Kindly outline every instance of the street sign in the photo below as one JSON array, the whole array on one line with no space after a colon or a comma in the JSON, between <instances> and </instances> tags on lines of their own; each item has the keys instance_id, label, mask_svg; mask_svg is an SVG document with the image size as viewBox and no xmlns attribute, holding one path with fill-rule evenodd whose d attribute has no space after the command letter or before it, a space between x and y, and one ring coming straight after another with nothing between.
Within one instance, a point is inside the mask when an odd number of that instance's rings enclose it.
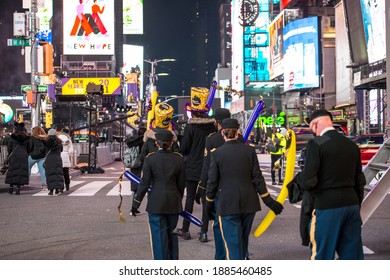
<instances>
[{"instance_id":1,"label":"street sign","mask_svg":"<svg viewBox=\"0 0 390 280\"><path fill-rule=\"evenodd\" d=\"M48 86L42 85L38 85L37 88L37 92L40 93L47 93L48 88L46 87ZM21 88L21 92L23 93L27 93L30 89L31 91L31 85L22 85Z\"/></svg>"},{"instance_id":2,"label":"street sign","mask_svg":"<svg viewBox=\"0 0 390 280\"><path fill-rule=\"evenodd\" d=\"M31 39L14 38L12 39L7 39L7 46L29 46L31 45L30 40Z\"/></svg>"}]
</instances>

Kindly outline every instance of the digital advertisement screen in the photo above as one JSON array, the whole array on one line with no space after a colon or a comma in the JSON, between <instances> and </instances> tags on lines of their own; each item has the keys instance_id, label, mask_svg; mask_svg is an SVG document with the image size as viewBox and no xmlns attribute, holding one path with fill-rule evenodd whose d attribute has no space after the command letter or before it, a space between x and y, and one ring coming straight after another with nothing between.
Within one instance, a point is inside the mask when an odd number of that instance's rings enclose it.
<instances>
[{"instance_id":1,"label":"digital advertisement screen","mask_svg":"<svg viewBox=\"0 0 390 280\"><path fill-rule=\"evenodd\" d=\"M361 0L362 14L364 30L367 48L368 58L369 64L383 59L386 57L386 53L385 14L385 1Z\"/></svg>"},{"instance_id":2,"label":"digital advertisement screen","mask_svg":"<svg viewBox=\"0 0 390 280\"><path fill-rule=\"evenodd\" d=\"M284 12L282 12L271 22L269 30L270 38L270 62L269 67L270 79L273 79L278 76L283 75L284 68L283 65L283 38L284 16Z\"/></svg>"},{"instance_id":3,"label":"digital advertisement screen","mask_svg":"<svg viewBox=\"0 0 390 280\"><path fill-rule=\"evenodd\" d=\"M114 0L96 0L92 1L74 0L63 1L63 34L64 38L63 43L63 54L68 55L114 55L115 48L114 31Z\"/></svg>"},{"instance_id":4,"label":"digital advertisement screen","mask_svg":"<svg viewBox=\"0 0 390 280\"><path fill-rule=\"evenodd\" d=\"M53 15L53 0L45 0L42 4L42 6L38 6L38 10L36 15L39 20L39 30L36 34L36 38L40 41L41 40L47 42L52 43L52 34L51 25L50 25Z\"/></svg>"},{"instance_id":5,"label":"digital advertisement screen","mask_svg":"<svg viewBox=\"0 0 390 280\"><path fill-rule=\"evenodd\" d=\"M240 17L241 1L237 0L233 0L232 3L232 15L231 13L232 19L232 88L238 91L244 91L244 73L243 69L244 65L243 56L243 27L240 23Z\"/></svg>"},{"instance_id":6,"label":"digital advertisement screen","mask_svg":"<svg viewBox=\"0 0 390 280\"><path fill-rule=\"evenodd\" d=\"M142 46L124 44L123 47L123 65L122 72L126 77L126 74L133 72L132 68L140 67L141 74L139 78L141 84L140 87L140 97L142 100L143 96L144 81L143 77L146 76L144 72L144 47Z\"/></svg>"},{"instance_id":7,"label":"digital advertisement screen","mask_svg":"<svg viewBox=\"0 0 390 280\"><path fill-rule=\"evenodd\" d=\"M310 17L292 21L286 25L283 31L284 57L284 91L297 90L308 88L314 88L319 87L319 45L318 22L318 17Z\"/></svg>"},{"instance_id":8,"label":"digital advertisement screen","mask_svg":"<svg viewBox=\"0 0 390 280\"><path fill-rule=\"evenodd\" d=\"M143 34L143 0L123 0L123 34Z\"/></svg>"}]
</instances>

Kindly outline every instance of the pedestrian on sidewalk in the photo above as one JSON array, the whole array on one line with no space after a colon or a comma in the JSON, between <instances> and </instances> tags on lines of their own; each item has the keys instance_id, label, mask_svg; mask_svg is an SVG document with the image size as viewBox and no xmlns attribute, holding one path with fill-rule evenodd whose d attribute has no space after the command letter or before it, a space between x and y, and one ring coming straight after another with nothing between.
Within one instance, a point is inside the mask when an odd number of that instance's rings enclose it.
<instances>
[{"instance_id":1,"label":"pedestrian on sidewalk","mask_svg":"<svg viewBox=\"0 0 390 280\"><path fill-rule=\"evenodd\" d=\"M13 194L14 186L16 186L15 195L20 195L20 189L22 185L28 185L29 181L29 175L28 156L30 152L30 138L23 122L19 123L16 122L14 125L14 130L10 137L7 147L9 166L6 175L5 180L5 184L10 184L9 194Z\"/></svg>"},{"instance_id":2,"label":"pedestrian on sidewalk","mask_svg":"<svg viewBox=\"0 0 390 280\"><path fill-rule=\"evenodd\" d=\"M173 135L171 131L163 129L156 131L156 142L158 149L156 153L151 153L146 157L143 165L141 181L133 200L131 212L134 217L138 214L138 209L149 188L152 188L148 194L148 201L146 210L148 212L152 251L154 260L179 260L178 236L174 231L177 225L179 214L183 209L182 202L185 184L185 174L184 161L182 155L171 150L173 142Z\"/></svg>"},{"instance_id":3,"label":"pedestrian on sidewalk","mask_svg":"<svg viewBox=\"0 0 390 280\"><path fill-rule=\"evenodd\" d=\"M31 133L30 144L31 151L29 156L28 159L29 168L28 169L29 173L29 177L30 179L31 171L32 167L36 164L38 168L40 174L41 182L41 188L42 190L46 189L46 179L45 170L43 166L43 164L45 156L45 147L43 142L47 136L46 132L43 128L39 126L34 126Z\"/></svg>"},{"instance_id":4,"label":"pedestrian on sidewalk","mask_svg":"<svg viewBox=\"0 0 390 280\"><path fill-rule=\"evenodd\" d=\"M223 239L226 247L226 259L231 260L243 260L248 258L248 250L249 236L256 212L261 210L259 199L259 195L265 204L277 215L281 213L283 209L282 205L271 197L266 186L265 180L260 169L255 149L250 146L237 141L239 124L236 119L229 118L222 121L222 129L225 142L222 146L212 152L208 181L206 191L206 209L209 219L215 220L215 211L218 216ZM214 201L217 195L218 192L218 199L216 208Z\"/></svg>"},{"instance_id":5,"label":"pedestrian on sidewalk","mask_svg":"<svg viewBox=\"0 0 390 280\"><path fill-rule=\"evenodd\" d=\"M64 182L63 167L62 163L61 154L63 147L61 141L57 136L56 130L52 128L48 131L48 135L44 143L46 150L46 154L44 163L45 171L46 175L47 187L49 191L48 195L53 195L54 189L56 194L62 193L64 188Z\"/></svg>"},{"instance_id":6,"label":"pedestrian on sidewalk","mask_svg":"<svg viewBox=\"0 0 390 280\"><path fill-rule=\"evenodd\" d=\"M70 157L74 153L73 142L72 144L72 139L69 134L69 129L68 127L64 127L58 135L58 137L61 141L61 143L63 147L63 149L61 153L61 157L63 166L63 171L65 186L65 190L69 192L70 184L70 179L69 170L71 166L72 168L72 163Z\"/></svg>"}]
</instances>

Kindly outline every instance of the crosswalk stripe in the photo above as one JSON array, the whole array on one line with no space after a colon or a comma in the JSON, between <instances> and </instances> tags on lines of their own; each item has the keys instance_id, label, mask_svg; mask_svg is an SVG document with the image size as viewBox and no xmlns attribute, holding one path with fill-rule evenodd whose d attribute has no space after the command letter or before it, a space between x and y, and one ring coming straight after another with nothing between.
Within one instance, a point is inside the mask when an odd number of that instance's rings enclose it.
<instances>
[{"instance_id":1,"label":"crosswalk stripe","mask_svg":"<svg viewBox=\"0 0 390 280\"><path fill-rule=\"evenodd\" d=\"M92 196L96 194L99 190L108 184L112 183L112 181L93 181L81 187L68 195L71 196Z\"/></svg>"},{"instance_id":2,"label":"crosswalk stripe","mask_svg":"<svg viewBox=\"0 0 390 280\"><path fill-rule=\"evenodd\" d=\"M130 182L122 182L122 188L121 192L122 196L131 196L132 194L130 186ZM116 184L107 194L107 196L118 196L119 194L119 184Z\"/></svg>"},{"instance_id":3,"label":"crosswalk stripe","mask_svg":"<svg viewBox=\"0 0 390 280\"><path fill-rule=\"evenodd\" d=\"M34 196L48 196L48 191L46 190L41 190L41 191L35 194L32 195ZM84 183L86 181L76 181L72 180L70 183L70 188L71 188L77 185Z\"/></svg>"},{"instance_id":4,"label":"crosswalk stripe","mask_svg":"<svg viewBox=\"0 0 390 280\"><path fill-rule=\"evenodd\" d=\"M99 180L104 179L119 179L119 176L104 176L106 177L102 176L81 176L80 179L95 179Z\"/></svg>"}]
</instances>

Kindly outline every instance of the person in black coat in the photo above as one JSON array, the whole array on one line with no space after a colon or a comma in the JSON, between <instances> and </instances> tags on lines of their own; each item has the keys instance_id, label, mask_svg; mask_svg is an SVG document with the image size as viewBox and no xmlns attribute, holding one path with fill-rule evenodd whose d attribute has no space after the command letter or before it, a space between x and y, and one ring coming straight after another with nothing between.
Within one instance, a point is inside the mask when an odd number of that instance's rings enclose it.
<instances>
[{"instance_id":1,"label":"person in black coat","mask_svg":"<svg viewBox=\"0 0 390 280\"><path fill-rule=\"evenodd\" d=\"M362 220L360 214L360 206L363 200L366 179L362 170L360 150L356 144L333 128L332 116L329 111L322 109L314 112L307 121L316 137L308 142L306 148L304 169L296 176L294 180L304 192L308 192L312 199L312 209L309 227L311 256L311 260L333 260L336 252L340 260L359 260L364 259L361 231ZM307 203L302 202L303 208Z\"/></svg>"},{"instance_id":2,"label":"person in black coat","mask_svg":"<svg viewBox=\"0 0 390 280\"><path fill-rule=\"evenodd\" d=\"M216 128L214 124L215 120L214 118L210 118L207 114L208 108L206 107L206 103L208 92L196 91L192 88L191 97L191 105L187 104L186 109L190 111L192 116L188 121L188 123L184 129L183 135L180 142L180 147L181 153L185 156L186 170L186 192L185 211L192 213L198 184L201 176L205 146L205 142L208 135L216 131ZM187 219L183 219L182 227L175 230L177 234L187 240L192 238L189 231L190 223ZM200 100L200 104L196 101Z\"/></svg>"},{"instance_id":3,"label":"person in black coat","mask_svg":"<svg viewBox=\"0 0 390 280\"><path fill-rule=\"evenodd\" d=\"M7 150L9 157L9 166L6 175L5 179L5 183L10 185L9 192L11 194L13 194L14 187L16 184L16 189L15 194L20 196L20 187L23 185L28 185L29 181L28 159L28 155L30 152L30 137L27 132L24 123L15 123L14 131L11 135L9 141L7 145Z\"/></svg>"},{"instance_id":4,"label":"person in black coat","mask_svg":"<svg viewBox=\"0 0 390 280\"><path fill-rule=\"evenodd\" d=\"M148 201L146 209L149 216L149 223L153 255L154 259L176 260L179 258L178 237L173 231L176 227L179 218L179 214L182 210L182 201L185 183L185 174L184 161L181 154L172 152L170 148L173 142L173 136L172 131L161 129L156 134L158 151L154 153L150 153L146 158L143 165L141 181L137 189L133 202L131 212L133 216L136 216L140 205L149 188L152 188L148 194Z\"/></svg>"},{"instance_id":5,"label":"person in black coat","mask_svg":"<svg viewBox=\"0 0 390 280\"><path fill-rule=\"evenodd\" d=\"M57 137L55 128L48 131L48 135L44 143L46 150L46 155L44 164L45 170L46 175L47 187L49 191L48 195L53 195L53 191L55 190L55 194L63 193L64 187L63 165L62 163L61 154L63 147L60 139Z\"/></svg>"},{"instance_id":6,"label":"person in black coat","mask_svg":"<svg viewBox=\"0 0 390 280\"><path fill-rule=\"evenodd\" d=\"M211 220L215 219L215 209L220 221L220 226L225 244L226 248L226 258L229 260L243 260L247 257L249 236L256 212L261 210L259 199L259 195L267 206L277 215L282 212L283 206L271 197L266 186L265 180L260 169L256 153L254 148L237 141L239 124L237 120L229 118L222 121L222 125L225 142L222 146L212 152L208 181L206 191L206 212ZM218 192L218 199L216 209L214 201L216 197Z\"/></svg>"},{"instance_id":7,"label":"person in black coat","mask_svg":"<svg viewBox=\"0 0 390 280\"><path fill-rule=\"evenodd\" d=\"M201 232L198 239L202 242L206 242L208 240L207 236L209 221L206 211L205 207L206 203L205 198L205 192L207 184L208 178L208 174L210 166L211 152L220 147L225 143L225 140L222 133L222 128L221 124L224 119L230 118L231 115L229 110L224 108L216 108L214 116L216 127L218 131L210 134L206 139L201 178L199 182L195 200L198 204L202 203L202 223ZM219 225L218 219L215 219L213 223L213 228L215 247L215 254L214 258L221 260L226 259L225 245L223 241ZM238 137L238 142L244 143L243 135L239 134Z\"/></svg>"},{"instance_id":8,"label":"person in black coat","mask_svg":"<svg viewBox=\"0 0 390 280\"><path fill-rule=\"evenodd\" d=\"M137 147L138 147L140 153L141 153L144 142L143 141L143 137L145 133L146 129L145 127L139 127L135 136L129 137L126 143L128 147L128 148ZM137 168L131 168L131 172L135 174L136 176L140 177L142 169L142 163L141 166ZM131 182L131 191L136 192L137 188L137 184Z\"/></svg>"},{"instance_id":9,"label":"person in black coat","mask_svg":"<svg viewBox=\"0 0 390 280\"><path fill-rule=\"evenodd\" d=\"M28 159L29 167L29 177L31 174L31 168L36 164L37 164L41 179L41 188L43 191L46 187L46 179L45 170L43 166L43 164L45 156L45 148L43 142L44 140L47 136L45 131L42 127L38 126L37 126L32 129L30 141L31 151Z\"/></svg>"}]
</instances>

